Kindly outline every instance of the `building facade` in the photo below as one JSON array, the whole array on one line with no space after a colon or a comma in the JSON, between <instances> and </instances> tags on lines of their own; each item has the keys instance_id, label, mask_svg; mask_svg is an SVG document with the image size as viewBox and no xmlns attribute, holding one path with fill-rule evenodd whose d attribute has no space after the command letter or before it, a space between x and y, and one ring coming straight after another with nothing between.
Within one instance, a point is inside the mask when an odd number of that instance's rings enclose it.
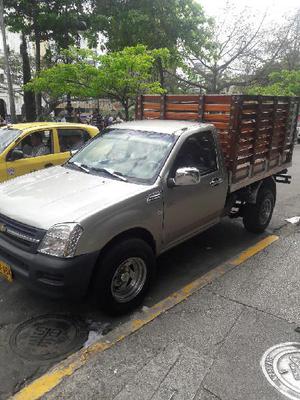
<instances>
[{"instance_id":1,"label":"building facade","mask_svg":"<svg viewBox=\"0 0 300 400\"><path fill-rule=\"evenodd\" d=\"M4 69L0 65L0 116L6 119L7 117L9 120L10 112L10 108L6 76ZM20 46L21 42L19 34L14 33L7 31L7 43L10 51L20 54ZM16 112L20 119L22 115L23 97L20 93L20 87L14 86L15 92L15 97L14 95L15 100ZM3 42L1 36L0 41L0 57L2 60L4 55L3 50Z\"/></svg>"}]
</instances>

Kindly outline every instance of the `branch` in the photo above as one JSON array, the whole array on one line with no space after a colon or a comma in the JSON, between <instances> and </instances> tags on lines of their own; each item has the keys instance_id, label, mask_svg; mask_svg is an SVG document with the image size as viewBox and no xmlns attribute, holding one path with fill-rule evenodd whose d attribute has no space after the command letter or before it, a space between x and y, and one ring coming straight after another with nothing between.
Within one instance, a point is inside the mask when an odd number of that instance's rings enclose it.
<instances>
[{"instance_id":1,"label":"branch","mask_svg":"<svg viewBox=\"0 0 300 400\"><path fill-rule=\"evenodd\" d=\"M191 86L198 87L198 88L207 90L207 87L203 85L201 85L186 79L181 77L176 74L174 74L167 70L164 70L167 74L173 77L174 77L180 81L185 83Z\"/></svg>"},{"instance_id":2,"label":"branch","mask_svg":"<svg viewBox=\"0 0 300 400\"><path fill-rule=\"evenodd\" d=\"M196 56L194 61L192 58L188 57L187 58L192 64L195 69L197 69L197 66L195 64L195 60L199 62L206 68L210 70L211 70L211 66L210 66L204 62L200 57L199 60Z\"/></svg>"},{"instance_id":3,"label":"branch","mask_svg":"<svg viewBox=\"0 0 300 400\"><path fill-rule=\"evenodd\" d=\"M256 37L257 36L266 17L266 15L265 13L257 29L251 37L245 44L245 45L240 48L236 53L236 54L232 56L229 60L222 65L218 67L218 71L224 71L227 67L229 65L243 53L250 45Z\"/></svg>"},{"instance_id":4,"label":"branch","mask_svg":"<svg viewBox=\"0 0 300 400\"><path fill-rule=\"evenodd\" d=\"M236 29L239 22L238 18L234 23L233 28L229 34L227 40L222 43L220 49L219 53L219 57L223 56L222 55L223 50L224 50L233 37Z\"/></svg>"},{"instance_id":5,"label":"branch","mask_svg":"<svg viewBox=\"0 0 300 400\"><path fill-rule=\"evenodd\" d=\"M90 86L86 84L79 81L75 81L68 79L63 81L65 82L63 83L67 83L75 85L79 85L85 88L91 88Z\"/></svg>"}]
</instances>

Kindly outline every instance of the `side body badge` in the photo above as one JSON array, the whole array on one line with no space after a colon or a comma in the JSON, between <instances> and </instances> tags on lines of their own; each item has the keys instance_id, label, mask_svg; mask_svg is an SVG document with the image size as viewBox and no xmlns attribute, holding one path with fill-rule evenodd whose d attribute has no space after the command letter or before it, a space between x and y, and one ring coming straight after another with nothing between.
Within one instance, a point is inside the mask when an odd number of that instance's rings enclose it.
<instances>
[{"instance_id":1,"label":"side body badge","mask_svg":"<svg viewBox=\"0 0 300 400\"><path fill-rule=\"evenodd\" d=\"M148 204L154 201L161 199L161 192L159 191L155 192L154 192L148 195L146 199Z\"/></svg>"}]
</instances>

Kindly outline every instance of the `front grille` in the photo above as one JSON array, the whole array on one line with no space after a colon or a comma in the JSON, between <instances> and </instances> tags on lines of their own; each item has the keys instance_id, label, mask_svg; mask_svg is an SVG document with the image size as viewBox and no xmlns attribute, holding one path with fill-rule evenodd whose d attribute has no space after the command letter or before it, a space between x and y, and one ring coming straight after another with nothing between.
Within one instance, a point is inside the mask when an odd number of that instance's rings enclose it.
<instances>
[{"instance_id":1,"label":"front grille","mask_svg":"<svg viewBox=\"0 0 300 400\"><path fill-rule=\"evenodd\" d=\"M17 245L18 247L31 252L36 252L40 242L44 236L46 231L41 229L35 228L12 219L0 214L0 237L1 237L10 243Z\"/></svg>"}]
</instances>

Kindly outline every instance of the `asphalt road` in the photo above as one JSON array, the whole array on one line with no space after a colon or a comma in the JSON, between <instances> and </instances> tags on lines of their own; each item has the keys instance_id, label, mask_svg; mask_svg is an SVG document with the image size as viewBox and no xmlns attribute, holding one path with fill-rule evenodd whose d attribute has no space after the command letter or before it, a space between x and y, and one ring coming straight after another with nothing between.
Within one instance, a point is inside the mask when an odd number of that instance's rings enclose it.
<instances>
[{"instance_id":1,"label":"asphalt road","mask_svg":"<svg viewBox=\"0 0 300 400\"><path fill-rule=\"evenodd\" d=\"M40 375L61 358L65 357L67 353L77 350L87 337L88 331L96 329L100 332L114 327L130 317L119 319L110 319L102 314L89 303L74 303L50 300L33 293L16 283L9 284L0 279L0 400L4 399L21 388L29 381ZM225 260L230 258L258 241L260 237L246 232L238 220L231 221L227 219L217 226L178 247L162 256L159 260L157 281L145 302L145 306L150 306L194 279L204 274ZM64 315L71 320L78 317L82 320L80 341L74 345L73 349L64 349L64 343L61 344L62 353L67 352L60 357L54 354L52 360L44 360L42 352L39 359L39 354L37 350L33 358L28 355L28 349L36 343L36 337L30 337L29 331L24 331L23 337L16 336L16 332L23 323L35 317L42 316L47 314L57 314ZM278 198L276 210L268 232L276 231L285 224L285 218L297 215L297 203L300 199L300 145L295 148L293 168L289 171L293 176L292 185L278 185ZM45 347L51 346L51 340L45 343Z\"/></svg>"}]
</instances>

